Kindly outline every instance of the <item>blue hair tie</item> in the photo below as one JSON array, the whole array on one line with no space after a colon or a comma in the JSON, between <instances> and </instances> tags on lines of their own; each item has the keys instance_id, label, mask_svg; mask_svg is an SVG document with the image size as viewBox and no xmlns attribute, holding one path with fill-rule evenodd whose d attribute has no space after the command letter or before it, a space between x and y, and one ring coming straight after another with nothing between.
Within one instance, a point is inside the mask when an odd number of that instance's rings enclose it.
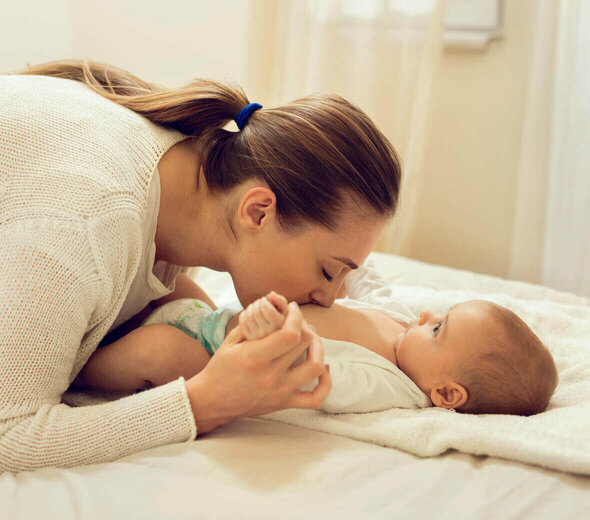
<instances>
[{"instance_id":1,"label":"blue hair tie","mask_svg":"<svg viewBox=\"0 0 590 520\"><path fill-rule=\"evenodd\" d=\"M241 131L247 120L253 112L263 107L261 104L255 103L251 103L241 109L234 119L240 131Z\"/></svg>"}]
</instances>

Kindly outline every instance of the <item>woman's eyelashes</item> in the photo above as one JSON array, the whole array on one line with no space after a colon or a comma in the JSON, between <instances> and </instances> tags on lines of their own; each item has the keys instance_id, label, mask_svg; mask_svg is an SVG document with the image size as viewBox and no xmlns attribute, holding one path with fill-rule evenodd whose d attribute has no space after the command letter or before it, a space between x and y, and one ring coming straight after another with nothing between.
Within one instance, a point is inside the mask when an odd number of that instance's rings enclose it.
<instances>
[{"instance_id":1,"label":"woman's eyelashes","mask_svg":"<svg viewBox=\"0 0 590 520\"><path fill-rule=\"evenodd\" d=\"M438 322L438 323L434 325L433 330L433 334L435 337L438 333L442 325L442 322Z\"/></svg>"},{"instance_id":2,"label":"woman's eyelashes","mask_svg":"<svg viewBox=\"0 0 590 520\"><path fill-rule=\"evenodd\" d=\"M333 281L333 277L332 277L328 274L324 268L322 268L322 273L324 277L328 282L332 282Z\"/></svg>"}]
</instances>

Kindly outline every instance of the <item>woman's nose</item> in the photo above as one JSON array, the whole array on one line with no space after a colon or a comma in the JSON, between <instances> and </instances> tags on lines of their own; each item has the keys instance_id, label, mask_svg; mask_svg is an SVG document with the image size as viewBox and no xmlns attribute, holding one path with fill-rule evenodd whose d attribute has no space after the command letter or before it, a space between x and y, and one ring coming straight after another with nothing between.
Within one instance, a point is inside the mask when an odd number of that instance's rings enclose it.
<instances>
[{"instance_id":1,"label":"woman's nose","mask_svg":"<svg viewBox=\"0 0 590 520\"><path fill-rule=\"evenodd\" d=\"M419 326L421 326L429 321L433 317L433 313L429 311L423 311L420 316L419 321Z\"/></svg>"},{"instance_id":2,"label":"woman's nose","mask_svg":"<svg viewBox=\"0 0 590 520\"><path fill-rule=\"evenodd\" d=\"M342 286L343 282L331 284L328 289L320 289L313 291L310 295L311 301L322 306L326 307L330 307L334 302L340 289Z\"/></svg>"}]
</instances>

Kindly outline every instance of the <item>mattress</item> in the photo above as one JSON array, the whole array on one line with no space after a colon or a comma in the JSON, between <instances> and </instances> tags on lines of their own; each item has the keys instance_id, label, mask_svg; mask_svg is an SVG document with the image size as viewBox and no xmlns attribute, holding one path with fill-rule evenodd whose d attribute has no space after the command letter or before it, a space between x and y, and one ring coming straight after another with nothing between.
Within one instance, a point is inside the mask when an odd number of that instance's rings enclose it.
<instances>
[{"instance_id":1,"label":"mattress","mask_svg":"<svg viewBox=\"0 0 590 520\"><path fill-rule=\"evenodd\" d=\"M422 458L396 449L259 418L251 418L225 425L192 442L167 446L138 453L115 462L67 469L50 468L14 475L0 474L0 518L96 518L301 519L418 518L463 519L587 518L590 508L590 477L561 472L487 456L478 456L450 451L435 457ZM419 262L391 255L372 253L372 258L388 281L400 285L427 287L443 290L468 289L484 295L502 293L526 300L547 300L578 305L590 305L588 299L542 287ZM218 304L230 303L235 297L228 274L199 269L190 273Z\"/></svg>"}]
</instances>

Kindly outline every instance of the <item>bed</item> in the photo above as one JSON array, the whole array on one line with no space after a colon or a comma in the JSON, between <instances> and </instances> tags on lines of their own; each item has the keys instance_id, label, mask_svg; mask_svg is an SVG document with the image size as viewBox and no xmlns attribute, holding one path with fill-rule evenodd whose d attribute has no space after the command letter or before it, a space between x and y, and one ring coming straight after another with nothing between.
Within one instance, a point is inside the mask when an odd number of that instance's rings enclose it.
<instances>
[{"instance_id":1,"label":"bed","mask_svg":"<svg viewBox=\"0 0 590 520\"><path fill-rule=\"evenodd\" d=\"M584 433L572 433L571 445L579 452L579 458L570 454L565 467L575 468L575 472L550 469L553 463L525 463L498 457L446 450L438 456L422 457L397 449L292 424L286 420L266 417L245 419L223 426L193 442L171 445L138 453L115 462L67 469L48 468L34 472L0 475L0 519L52 518L233 519L354 519L429 518L448 519L527 518L543 519L587 518L590 513L590 472L586 463L590 450ZM516 301L521 305L556 305L584 317L590 309L589 299L539 286L424 263L392 255L374 253L370 256L388 281L411 294L413 288L441 291L465 291L478 296L494 295ZM235 296L228 275L203 269L190 272L219 305L231 302ZM590 330L590 321L580 325Z\"/></svg>"}]
</instances>

